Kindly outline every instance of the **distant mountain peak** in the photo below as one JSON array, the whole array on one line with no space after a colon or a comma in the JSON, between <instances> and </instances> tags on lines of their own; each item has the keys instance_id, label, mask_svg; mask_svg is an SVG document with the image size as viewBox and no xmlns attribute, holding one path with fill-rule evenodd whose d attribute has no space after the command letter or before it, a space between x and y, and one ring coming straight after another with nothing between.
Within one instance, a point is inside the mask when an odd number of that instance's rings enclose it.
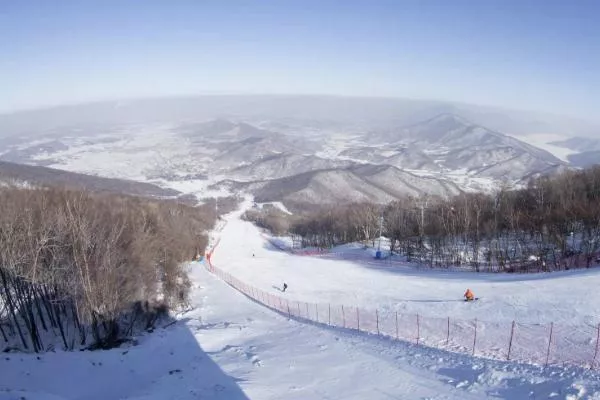
<instances>
[{"instance_id":1,"label":"distant mountain peak","mask_svg":"<svg viewBox=\"0 0 600 400\"><path fill-rule=\"evenodd\" d=\"M222 132L225 132L235 128L238 124L235 123L227 119L221 118L217 118L212 120L211 120L204 123L205 126Z\"/></svg>"},{"instance_id":2,"label":"distant mountain peak","mask_svg":"<svg viewBox=\"0 0 600 400\"><path fill-rule=\"evenodd\" d=\"M428 119L421 122L420 124L428 124L444 122L455 122L455 123L467 126L472 126L476 125L476 124L457 114L448 112L444 112L436 115Z\"/></svg>"},{"instance_id":3,"label":"distant mountain peak","mask_svg":"<svg viewBox=\"0 0 600 400\"><path fill-rule=\"evenodd\" d=\"M414 137L416 139L422 139L427 138L431 139L440 138L450 133L459 132L463 135L468 135L473 130L479 126L463 117L453 113L441 113L432 117L401 128L401 132L404 132L404 136ZM496 133L484 127L479 127L491 134L496 134Z\"/></svg>"}]
</instances>

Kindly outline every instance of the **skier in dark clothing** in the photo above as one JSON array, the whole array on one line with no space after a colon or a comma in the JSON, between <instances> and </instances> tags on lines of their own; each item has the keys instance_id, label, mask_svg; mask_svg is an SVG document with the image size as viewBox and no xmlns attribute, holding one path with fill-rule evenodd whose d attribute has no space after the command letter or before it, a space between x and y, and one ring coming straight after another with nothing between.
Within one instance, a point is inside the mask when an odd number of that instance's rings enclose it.
<instances>
[{"instance_id":1,"label":"skier in dark clothing","mask_svg":"<svg viewBox=\"0 0 600 400\"><path fill-rule=\"evenodd\" d=\"M283 288L282 292L285 292L288 286L286 283L283 283Z\"/></svg>"}]
</instances>

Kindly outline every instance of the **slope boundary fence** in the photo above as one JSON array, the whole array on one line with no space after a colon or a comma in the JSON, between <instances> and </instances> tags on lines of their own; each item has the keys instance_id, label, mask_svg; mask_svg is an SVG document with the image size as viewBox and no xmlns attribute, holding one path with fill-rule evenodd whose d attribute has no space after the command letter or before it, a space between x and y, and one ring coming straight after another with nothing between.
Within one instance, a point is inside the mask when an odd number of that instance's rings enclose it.
<instances>
[{"instance_id":1,"label":"slope boundary fence","mask_svg":"<svg viewBox=\"0 0 600 400\"><path fill-rule=\"evenodd\" d=\"M387 309L369 309L348 305L301 302L259 289L214 266L211 261L211 256L218 244L218 240L214 247L207 253L205 267L212 273L235 289L256 302L287 316L302 321L307 321L332 327L338 327L448 351L487 358L543 365L578 366L597 370L600 366L600 325L582 325L576 326L551 323L545 324L532 324L513 321L497 322L478 320L467 320L449 317L443 318L401 313Z\"/></svg>"}]
</instances>

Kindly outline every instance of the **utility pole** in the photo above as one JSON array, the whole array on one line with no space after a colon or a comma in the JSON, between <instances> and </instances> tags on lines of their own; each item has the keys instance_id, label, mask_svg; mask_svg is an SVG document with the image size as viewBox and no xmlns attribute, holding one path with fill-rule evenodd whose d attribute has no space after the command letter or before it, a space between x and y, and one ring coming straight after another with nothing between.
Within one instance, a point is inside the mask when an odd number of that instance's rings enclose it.
<instances>
[{"instance_id":1,"label":"utility pole","mask_svg":"<svg viewBox=\"0 0 600 400\"><path fill-rule=\"evenodd\" d=\"M419 231L420 237L419 239L420 243L420 257L422 261L424 258L424 249L425 245L424 240L424 221L425 223L424 212L425 208L428 206L428 202L429 198L426 194L423 199L420 202L420 214L421 212L420 219L421 220L420 227L420 233Z\"/></svg>"},{"instance_id":2,"label":"utility pole","mask_svg":"<svg viewBox=\"0 0 600 400\"><path fill-rule=\"evenodd\" d=\"M429 197L425 196L424 200L421 201L420 204L421 215L420 234L423 238L424 234L424 211L426 207L427 209Z\"/></svg>"},{"instance_id":3,"label":"utility pole","mask_svg":"<svg viewBox=\"0 0 600 400\"><path fill-rule=\"evenodd\" d=\"M381 240L383 224L383 210L380 216L379 236L378 251L382 250L381 249Z\"/></svg>"},{"instance_id":4,"label":"utility pole","mask_svg":"<svg viewBox=\"0 0 600 400\"><path fill-rule=\"evenodd\" d=\"M424 234L424 205L422 202L420 206L421 214L421 222L420 227L421 225L421 231L420 233L423 238Z\"/></svg>"},{"instance_id":5,"label":"utility pole","mask_svg":"<svg viewBox=\"0 0 600 400\"><path fill-rule=\"evenodd\" d=\"M379 233L379 235L378 248L376 252L375 258L377 259L381 259L381 240L383 224L383 210L380 216Z\"/></svg>"}]
</instances>

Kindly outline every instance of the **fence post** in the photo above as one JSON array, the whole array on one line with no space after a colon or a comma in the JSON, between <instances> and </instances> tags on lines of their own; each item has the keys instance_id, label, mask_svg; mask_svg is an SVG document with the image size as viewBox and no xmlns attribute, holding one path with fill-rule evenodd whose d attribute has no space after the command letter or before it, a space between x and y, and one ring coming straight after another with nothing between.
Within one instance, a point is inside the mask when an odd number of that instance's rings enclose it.
<instances>
[{"instance_id":1,"label":"fence post","mask_svg":"<svg viewBox=\"0 0 600 400\"><path fill-rule=\"evenodd\" d=\"M514 333L515 325L515 321L513 321L512 324L511 328L511 332L509 342L509 344L507 356L507 360L510 361L510 356L512 345Z\"/></svg>"},{"instance_id":2,"label":"fence post","mask_svg":"<svg viewBox=\"0 0 600 400\"><path fill-rule=\"evenodd\" d=\"M277 297L279 298L279 302L280 310L282 311L284 310L283 305L282 299L281 297Z\"/></svg>"},{"instance_id":3,"label":"fence post","mask_svg":"<svg viewBox=\"0 0 600 400\"><path fill-rule=\"evenodd\" d=\"M299 301L297 301L298 317L299 318L301 317L300 306L300 305Z\"/></svg>"},{"instance_id":4,"label":"fence post","mask_svg":"<svg viewBox=\"0 0 600 400\"><path fill-rule=\"evenodd\" d=\"M304 304L306 304L307 318L308 319L310 319L309 314L309 307L307 302Z\"/></svg>"},{"instance_id":5,"label":"fence post","mask_svg":"<svg viewBox=\"0 0 600 400\"><path fill-rule=\"evenodd\" d=\"M357 330L360 331L360 322L359 311L359 307L356 308L357 320Z\"/></svg>"},{"instance_id":6,"label":"fence post","mask_svg":"<svg viewBox=\"0 0 600 400\"><path fill-rule=\"evenodd\" d=\"M343 321L343 325L344 329L346 327L345 322L345 316L344 307L342 304L341 308L342 310Z\"/></svg>"},{"instance_id":7,"label":"fence post","mask_svg":"<svg viewBox=\"0 0 600 400\"><path fill-rule=\"evenodd\" d=\"M318 307L318 305L319 304L315 303L316 320L317 323L319 323Z\"/></svg>"},{"instance_id":8,"label":"fence post","mask_svg":"<svg viewBox=\"0 0 600 400\"><path fill-rule=\"evenodd\" d=\"M449 343L450 329L450 317L448 317L447 320L447 334L446 345L447 347Z\"/></svg>"},{"instance_id":9,"label":"fence post","mask_svg":"<svg viewBox=\"0 0 600 400\"><path fill-rule=\"evenodd\" d=\"M551 347L553 330L553 322L551 322L550 329L549 339L546 357L545 367L546 366L548 365Z\"/></svg>"},{"instance_id":10,"label":"fence post","mask_svg":"<svg viewBox=\"0 0 600 400\"><path fill-rule=\"evenodd\" d=\"M328 325L331 326L331 307L329 302L328 307Z\"/></svg>"},{"instance_id":11,"label":"fence post","mask_svg":"<svg viewBox=\"0 0 600 400\"><path fill-rule=\"evenodd\" d=\"M600 335L600 322L597 327L597 338L595 351L591 366L591 369L593 369L595 364L599 349Z\"/></svg>"},{"instance_id":12,"label":"fence post","mask_svg":"<svg viewBox=\"0 0 600 400\"><path fill-rule=\"evenodd\" d=\"M417 315L417 335L416 342L417 346L419 344L420 332L420 318L418 313Z\"/></svg>"},{"instance_id":13,"label":"fence post","mask_svg":"<svg viewBox=\"0 0 600 400\"><path fill-rule=\"evenodd\" d=\"M289 305L289 301L287 300L286 299L287 305L288 316L291 320L291 313Z\"/></svg>"},{"instance_id":14,"label":"fence post","mask_svg":"<svg viewBox=\"0 0 600 400\"><path fill-rule=\"evenodd\" d=\"M477 319L475 319L474 322L474 338L473 345L472 356L474 356L475 352L476 343L477 333Z\"/></svg>"},{"instance_id":15,"label":"fence post","mask_svg":"<svg viewBox=\"0 0 600 400\"><path fill-rule=\"evenodd\" d=\"M377 331L377 335L380 335L379 325L378 310L377 308L376 310L376 323Z\"/></svg>"},{"instance_id":16,"label":"fence post","mask_svg":"<svg viewBox=\"0 0 600 400\"><path fill-rule=\"evenodd\" d=\"M398 313L396 310L395 314L395 318L396 332L396 339L399 339L398 326Z\"/></svg>"}]
</instances>

